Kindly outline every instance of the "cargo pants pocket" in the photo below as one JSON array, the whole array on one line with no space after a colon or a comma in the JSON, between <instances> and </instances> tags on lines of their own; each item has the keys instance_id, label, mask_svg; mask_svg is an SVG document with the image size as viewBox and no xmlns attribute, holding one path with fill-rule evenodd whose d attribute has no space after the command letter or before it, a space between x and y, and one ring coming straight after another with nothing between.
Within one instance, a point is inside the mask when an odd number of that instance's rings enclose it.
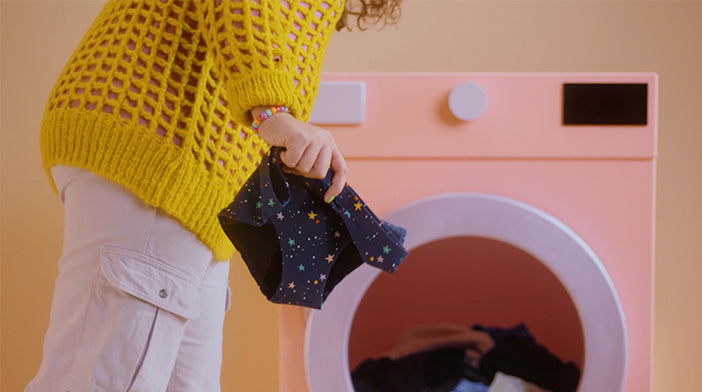
<instances>
[{"instance_id":1,"label":"cargo pants pocket","mask_svg":"<svg viewBox=\"0 0 702 392\"><path fill-rule=\"evenodd\" d=\"M188 320L198 317L200 308L200 284L202 277L191 276L165 262L128 249L105 245L100 249L100 269L93 285L80 342L73 361L71 372L63 391L117 391L162 392L166 390Z\"/></svg>"}]
</instances>

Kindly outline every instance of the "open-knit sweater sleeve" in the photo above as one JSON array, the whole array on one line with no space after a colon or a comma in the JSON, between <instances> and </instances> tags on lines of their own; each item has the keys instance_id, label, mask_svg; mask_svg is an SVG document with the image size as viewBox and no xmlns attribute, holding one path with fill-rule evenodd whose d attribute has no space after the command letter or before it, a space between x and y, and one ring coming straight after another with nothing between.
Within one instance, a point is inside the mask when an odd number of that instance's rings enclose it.
<instances>
[{"instance_id":1,"label":"open-knit sweater sleeve","mask_svg":"<svg viewBox=\"0 0 702 392\"><path fill-rule=\"evenodd\" d=\"M287 17L281 8L289 8L291 4L268 0L244 1L225 0L197 1L198 15L203 36L225 83L225 88L230 98L229 107L235 120L241 123L250 123L251 119L247 112L254 106L286 105L296 117L300 118L301 110L293 75L290 71L293 67L293 53L286 45L286 32L289 28Z\"/></svg>"},{"instance_id":2,"label":"open-knit sweater sleeve","mask_svg":"<svg viewBox=\"0 0 702 392\"><path fill-rule=\"evenodd\" d=\"M198 12L203 35L217 67L221 72L230 101L230 109L235 120L244 123L251 121L248 111L255 106L283 105L288 107L293 115L304 120L309 116L303 109L308 94L315 94L321 59L325 47L343 8L343 1L289 1L258 0L252 1L217 0L198 2Z\"/></svg>"}]
</instances>

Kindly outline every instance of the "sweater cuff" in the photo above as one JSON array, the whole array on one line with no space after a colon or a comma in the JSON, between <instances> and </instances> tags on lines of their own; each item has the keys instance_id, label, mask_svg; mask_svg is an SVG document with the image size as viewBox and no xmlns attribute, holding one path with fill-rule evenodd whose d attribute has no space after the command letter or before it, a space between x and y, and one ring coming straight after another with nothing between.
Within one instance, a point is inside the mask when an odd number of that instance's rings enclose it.
<instances>
[{"instance_id":1,"label":"sweater cuff","mask_svg":"<svg viewBox=\"0 0 702 392\"><path fill-rule=\"evenodd\" d=\"M245 127L251 126L252 120L249 110L257 106L286 106L294 117L300 119L302 110L298 97L298 92L289 73L278 70L267 70L257 72L232 82L229 87L230 110L234 120Z\"/></svg>"}]
</instances>

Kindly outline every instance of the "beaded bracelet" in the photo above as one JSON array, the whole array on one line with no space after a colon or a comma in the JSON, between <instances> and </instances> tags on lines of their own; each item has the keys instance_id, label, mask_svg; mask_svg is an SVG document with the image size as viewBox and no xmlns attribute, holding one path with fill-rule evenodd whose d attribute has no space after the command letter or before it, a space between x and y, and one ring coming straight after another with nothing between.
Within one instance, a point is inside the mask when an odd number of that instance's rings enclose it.
<instances>
[{"instance_id":1,"label":"beaded bracelet","mask_svg":"<svg viewBox=\"0 0 702 392\"><path fill-rule=\"evenodd\" d=\"M264 120L273 115L277 113L282 113L290 111L287 107L283 106L275 106L267 109L259 114L253 121L250 127L254 130L254 133Z\"/></svg>"}]
</instances>

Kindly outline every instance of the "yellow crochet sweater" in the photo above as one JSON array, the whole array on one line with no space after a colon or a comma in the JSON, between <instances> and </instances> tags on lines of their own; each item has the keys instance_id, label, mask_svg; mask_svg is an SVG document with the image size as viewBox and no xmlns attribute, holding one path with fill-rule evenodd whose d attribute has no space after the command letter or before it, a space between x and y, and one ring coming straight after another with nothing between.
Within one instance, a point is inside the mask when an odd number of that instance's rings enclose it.
<instances>
[{"instance_id":1,"label":"yellow crochet sweater","mask_svg":"<svg viewBox=\"0 0 702 392\"><path fill-rule=\"evenodd\" d=\"M124 186L150 205L160 208L178 220L212 250L216 260L228 260L235 249L221 229L217 219L218 212L231 202L242 184L257 166L268 146L249 130L249 109L259 105L285 105L299 119L306 121L317 91L320 69L325 47L344 6L344 0L273 1L269 0L232 1L110 0L83 38L62 72L49 97L41 126L40 143L44 167L51 182L50 168L58 164L85 168Z\"/></svg>"}]
</instances>

